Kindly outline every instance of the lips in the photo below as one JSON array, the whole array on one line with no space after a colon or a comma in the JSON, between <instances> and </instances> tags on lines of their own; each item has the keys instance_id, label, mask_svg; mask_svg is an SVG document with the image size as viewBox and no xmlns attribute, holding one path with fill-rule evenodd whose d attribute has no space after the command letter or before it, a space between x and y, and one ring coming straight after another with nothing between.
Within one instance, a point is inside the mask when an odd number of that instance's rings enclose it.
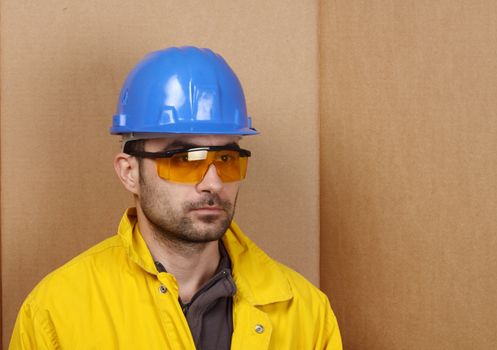
<instances>
[{"instance_id":1,"label":"lips","mask_svg":"<svg viewBox=\"0 0 497 350\"><path fill-rule=\"evenodd\" d=\"M229 213L232 207L230 202L221 200L218 196L214 195L209 195L196 202L189 203L185 206L185 210L193 212L203 213L208 214L208 213L215 214L223 212Z\"/></svg>"},{"instance_id":2,"label":"lips","mask_svg":"<svg viewBox=\"0 0 497 350\"><path fill-rule=\"evenodd\" d=\"M221 207L203 207L199 208L193 209L193 211L220 211L225 210Z\"/></svg>"}]
</instances>

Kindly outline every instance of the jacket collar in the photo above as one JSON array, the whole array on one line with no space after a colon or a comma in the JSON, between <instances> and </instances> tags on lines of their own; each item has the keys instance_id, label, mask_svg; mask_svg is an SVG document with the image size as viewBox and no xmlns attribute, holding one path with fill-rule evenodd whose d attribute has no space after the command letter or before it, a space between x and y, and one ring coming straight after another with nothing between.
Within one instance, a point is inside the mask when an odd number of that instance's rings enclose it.
<instances>
[{"instance_id":1,"label":"jacket collar","mask_svg":"<svg viewBox=\"0 0 497 350\"><path fill-rule=\"evenodd\" d=\"M231 260L233 278L237 288L237 294L253 305L262 305L289 300L294 296L288 279L279 264L268 256L243 233L236 223L232 222L222 239ZM135 208L129 208L123 216L119 225L118 234L122 239L130 259L151 274L157 274L157 270L149 250L138 228Z\"/></svg>"},{"instance_id":2,"label":"jacket collar","mask_svg":"<svg viewBox=\"0 0 497 350\"><path fill-rule=\"evenodd\" d=\"M232 262L232 267L233 277L238 290L242 297L246 299L251 305L264 305L272 303L290 300L293 296L292 290L288 279L284 273L279 263L272 259L257 246L245 235L233 220L231 225L222 239L229 254Z\"/></svg>"},{"instance_id":3,"label":"jacket collar","mask_svg":"<svg viewBox=\"0 0 497 350\"><path fill-rule=\"evenodd\" d=\"M149 249L138 229L137 221L136 208L128 208L122 218L119 225L118 234L121 238L126 249L130 259L142 268L149 273L156 275L158 273L153 259Z\"/></svg>"}]
</instances>

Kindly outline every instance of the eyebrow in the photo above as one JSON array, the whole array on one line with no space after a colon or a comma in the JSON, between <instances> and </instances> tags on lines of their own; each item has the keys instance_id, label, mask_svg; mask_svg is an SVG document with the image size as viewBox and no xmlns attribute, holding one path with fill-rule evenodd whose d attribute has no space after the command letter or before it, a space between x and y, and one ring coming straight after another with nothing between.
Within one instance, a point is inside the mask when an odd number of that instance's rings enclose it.
<instances>
[{"instance_id":1,"label":"eyebrow","mask_svg":"<svg viewBox=\"0 0 497 350\"><path fill-rule=\"evenodd\" d=\"M204 147L204 145L194 144L178 140L175 140L170 144L163 148L163 151L173 150L180 149L189 149L193 148ZM221 146L225 146L229 147L240 148L238 144L234 142L233 142L223 145L218 145Z\"/></svg>"}]
</instances>

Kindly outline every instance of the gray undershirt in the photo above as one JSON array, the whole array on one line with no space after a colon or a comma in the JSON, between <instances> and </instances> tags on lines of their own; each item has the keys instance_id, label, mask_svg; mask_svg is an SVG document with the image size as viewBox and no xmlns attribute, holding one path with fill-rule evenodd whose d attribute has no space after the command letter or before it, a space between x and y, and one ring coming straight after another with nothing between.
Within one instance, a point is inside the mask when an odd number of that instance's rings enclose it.
<instances>
[{"instance_id":1,"label":"gray undershirt","mask_svg":"<svg viewBox=\"0 0 497 350\"><path fill-rule=\"evenodd\" d=\"M214 276L210 279L199 289L188 303L182 303L181 299L179 301L193 337L196 348L200 350L229 350L231 346L231 341L233 330L232 305L232 297L236 291L236 287L231 275L231 262L224 246L219 240L220 261ZM158 272L167 272L160 262L155 262Z\"/></svg>"}]
</instances>

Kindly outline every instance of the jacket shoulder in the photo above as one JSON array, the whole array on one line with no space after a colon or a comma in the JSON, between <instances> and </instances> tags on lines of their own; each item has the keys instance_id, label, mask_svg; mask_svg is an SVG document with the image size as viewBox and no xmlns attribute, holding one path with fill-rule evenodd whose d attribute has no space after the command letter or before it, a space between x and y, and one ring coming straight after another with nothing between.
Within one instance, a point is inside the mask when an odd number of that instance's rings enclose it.
<instances>
[{"instance_id":1,"label":"jacket shoulder","mask_svg":"<svg viewBox=\"0 0 497 350\"><path fill-rule=\"evenodd\" d=\"M277 261L275 261L276 264L288 281L293 292L294 298L302 298L305 300L312 300L319 303L325 308L329 304L328 297L317 287L302 275L298 272L291 268Z\"/></svg>"},{"instance_id":2,"label":"jacket shoulder","mask_svg":"<svg viewBox=\"0 0 497 350\"><path fill-rule=\"evenodd\" d=\"M115 235L97 244L50 273L42 279L28 295L20 308L12 335L10 349L27 348L40 348L41 343L48 348L59 348L53 319L73 320L83 315L88 304L88 286L93 285L97 279L101 283L111 283L119 264L111 263L120 260L118 256L126 253L120 236Z\"/></svg>"},{"instance_id":3,"label":"jacket shoulder","mask_svg":"<svg viewBox=\"0 0 497 350\"><path fill-rule=\"evenodd\" d=\"M124 247L121 239L117 234L104 240L83 252L50 273L43 278L30 293L28 300L33 302L37 301L41 302L45 297L50 296L50 299L63 289L72 288L82 283L86 279L93 277L99 266L106 266L101 271L111 272L113 264L108 264L118 255L124 253Z\"/></svg>"}]
</instances>

